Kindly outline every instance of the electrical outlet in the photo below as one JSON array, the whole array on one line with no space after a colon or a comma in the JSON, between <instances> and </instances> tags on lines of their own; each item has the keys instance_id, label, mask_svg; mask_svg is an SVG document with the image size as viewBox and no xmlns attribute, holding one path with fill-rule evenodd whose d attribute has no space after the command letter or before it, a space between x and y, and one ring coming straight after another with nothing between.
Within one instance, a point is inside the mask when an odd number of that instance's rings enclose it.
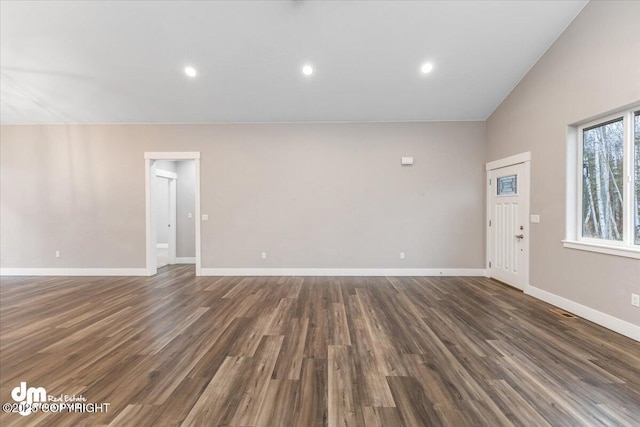
<instances>
[{"instance_id":1,"label":"electrical outlet","mask_svg":"<svg viewBox=\"0 0 640 427\"><path fill-rule=\"evenodd\" d=\"M632 294L632 299L631 303L633 306L640 307L640 295L638 294Z\"/></svg>"},{"instance_id":2,"label":"electrical outlet","mask_svg":"<svg viewBox=\"0 0 640 427\"><path fill-rule=\"evenodd\" d=\"M405 254L404 252L400 252L400 259L405 259Z\"/></svg>"},{"instance_id":3,"label":"electrical outlet","mask_svg":"<svg viewBox=\"0 0 640 427\"><path fill-rule=\"evenodd\" d=\"M61 256L60 251L55 251L55 257L58 258Z\"/></svg>"},{"instance_id":4,"label":"electrical outlet","mask_svg":"<svg viewBox=\"0 0 640 427\"><path fill-rule=\"evenodd\" d=\"M262 252L261 254L261 258L264 259L268 258L267 257L267 253L266 252Z\"/></svg>"}]
</instances>

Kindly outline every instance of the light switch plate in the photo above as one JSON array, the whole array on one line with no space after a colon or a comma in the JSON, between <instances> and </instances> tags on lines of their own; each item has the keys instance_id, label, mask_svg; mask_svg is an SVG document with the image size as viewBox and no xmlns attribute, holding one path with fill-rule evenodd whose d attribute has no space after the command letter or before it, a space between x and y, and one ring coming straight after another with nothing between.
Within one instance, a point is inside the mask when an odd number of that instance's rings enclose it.
<instances>
[{"instance_id":1,"label":"light switch plate","mask_svg":"<svg viewBox=\"0 0 640 427\"><path fill-rule=\"evenodd\" d=\"M209 219L208 214L203 214L202 217L202 221L208 221Z\"/></svg>"},{"instance_id":2,"label":"light switch plate","mask_svg":"<svg viewBox=\"0 0 640 427\"><path fill-rule=\"evenodd\" d=\"M188 218L191 219L192 217L192 213L188 213Z\"/></svg>"},{"instance_id":3,"label":"light switch plate","mask_svg":"<svg viewBox=\"0 0 640 427\"><path fill-rule=\"evenodd\" d=\"M540 223L540 215L531 215L530 218L530 222L533 223Z\"/></svg>"},{"instance_id":4,"label":"light switch plate","mask_svg":"<svg viewBox=\"0 0 640 427\"><path fill-rule=\"evenodd\" d=\"M402 157L401 160L401 164L404 165L413 165L414 160L413 157Z\"/></svg>"}]
</instances>

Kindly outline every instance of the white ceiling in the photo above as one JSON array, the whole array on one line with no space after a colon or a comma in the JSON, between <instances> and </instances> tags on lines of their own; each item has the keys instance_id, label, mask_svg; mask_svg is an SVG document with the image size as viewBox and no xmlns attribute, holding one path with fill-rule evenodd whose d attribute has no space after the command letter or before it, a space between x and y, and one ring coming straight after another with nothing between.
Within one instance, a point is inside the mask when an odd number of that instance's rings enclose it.
<instances>
[{"instance_id":1,"label":"white ceiling","mask_svg":"<svg viewBox=\"0 0 640 427\"><path fill-rule=\"evenodd\" d=\"M1 123L83 123L385 121L485 120L580 11L587 1L261 1L195 2L179 1L1 2L0 53ZM424 61L432 61L435 68L429 75L420 75L419 68ZM183 68L191 64L199 71L196 79L186 78ZM301 74L302 64L311 63L316 71L308 78Z\"/></svg>"}]
</instances>

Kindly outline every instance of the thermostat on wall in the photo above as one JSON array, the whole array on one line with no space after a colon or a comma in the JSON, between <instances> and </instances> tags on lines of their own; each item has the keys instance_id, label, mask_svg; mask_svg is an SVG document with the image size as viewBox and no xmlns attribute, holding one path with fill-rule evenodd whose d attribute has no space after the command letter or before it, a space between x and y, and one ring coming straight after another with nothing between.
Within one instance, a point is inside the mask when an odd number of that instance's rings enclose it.
<instances>
[{"instance_id":1,"label":"thermostat on wall","mask_svg":"<svg viewBox=\"0 0 640 427\"><path fill-rule=\"evenodd\" d=\"M401 160L401 164L404 165L413 165L414 161L413 157L402 157Z\"/></svg>"}]
</instances>

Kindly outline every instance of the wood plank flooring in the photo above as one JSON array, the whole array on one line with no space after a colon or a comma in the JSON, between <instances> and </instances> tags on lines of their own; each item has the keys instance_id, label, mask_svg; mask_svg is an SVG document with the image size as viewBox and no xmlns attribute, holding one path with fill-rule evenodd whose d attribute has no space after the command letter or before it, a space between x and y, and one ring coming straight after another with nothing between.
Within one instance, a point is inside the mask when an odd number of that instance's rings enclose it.
<instances>
[{"instance_id":1,"label":"wood plank flooring","mask_svg":"<svg viewBox=\"0 0 640 427\"><path fill-rule=\"evenodd\" d=\"M392 277L195 277L192 265L163 268L156 277L68 278L2 278L0 289L0 402L11 402L11 390L23 381L33 387L44 387L49 395L82 394L90 403L110 402L109 412L89 414L66 413L0 414L0 425L235 426L507 426L640 425L640 344L581 319L568 319L548 310L552 307L487 278L449 277L428 278Z\"/></svg>"}]
</instances>

